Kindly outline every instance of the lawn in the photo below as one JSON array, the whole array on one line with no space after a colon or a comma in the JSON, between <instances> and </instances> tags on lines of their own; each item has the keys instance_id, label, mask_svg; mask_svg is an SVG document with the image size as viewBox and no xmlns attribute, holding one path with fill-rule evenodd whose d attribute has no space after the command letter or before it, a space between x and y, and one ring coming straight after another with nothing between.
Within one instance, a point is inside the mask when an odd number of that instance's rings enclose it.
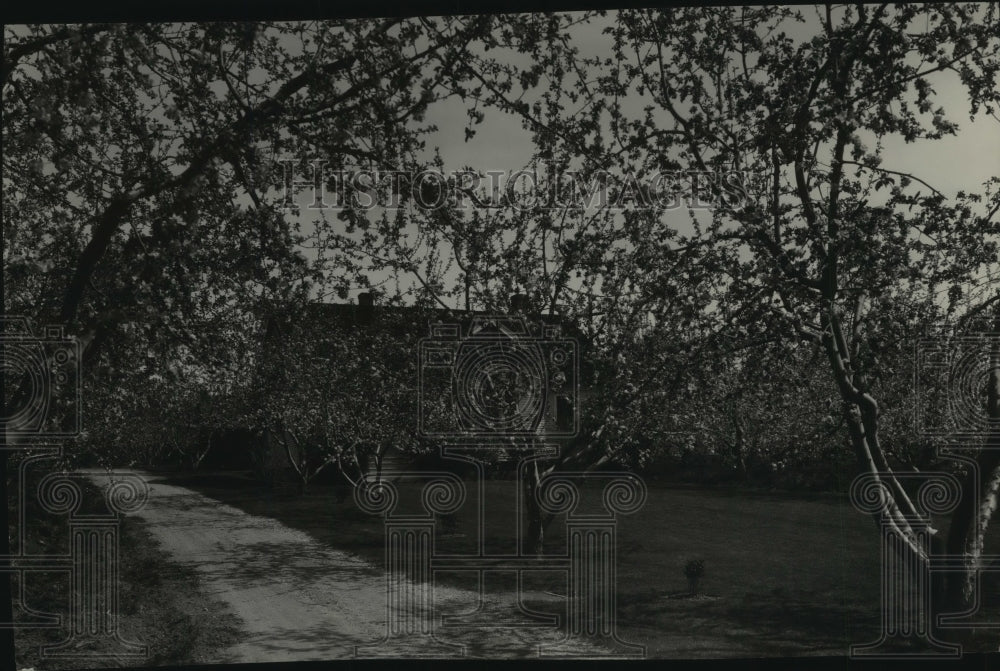
<instances>
[{"instance_id":1,"label":"lawn","mask_svg":"<svg viewBox=\"0 0 1000 671\"><path fill-rule=\"evenodd\" d=\"M807 496L652 483L643 510L619 520L618 614L620 638L645 645L651 657L759 656L809 654L844 655L852 643L864 643L879 637L879 588L878 537L871 520L852 508L844 495ZM332 490L318 486L302 497L280 496L242 476L220 474L174 476L169 482L186 486L252 514L275 518L337 549L353 552L381 566L384 561L384 537L380 519L361 512L350 499L338 504ZM486 545L489 552L514 552L515 484L510 480L487 481ZM457 531L436 538L438 552L471 552L475 542L475 508L471 500L456 513ZM705 560L706 572L697 598L680 598L687 585L682 567L692 557ZM565 594L566 586L556 573L526 575L526 586ZM565 552L563 521L556 518L546 534L546 553ZM403 484L397 513L418 513L416 488ZM474 588L475 580L469 573L441 573L436 577L442 583ZM493 590L509 590L512 580L501 575L489 583ZM586 486L583 503L599 501L600 490Z\"/></svg>"}]
</instances>

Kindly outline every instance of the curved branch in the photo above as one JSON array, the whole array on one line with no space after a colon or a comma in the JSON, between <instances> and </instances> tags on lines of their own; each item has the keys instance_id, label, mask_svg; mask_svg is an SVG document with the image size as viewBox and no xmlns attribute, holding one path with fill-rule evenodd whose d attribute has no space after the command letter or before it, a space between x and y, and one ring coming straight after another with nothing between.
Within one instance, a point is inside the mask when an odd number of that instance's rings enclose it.
<instances>
[{"instance_id":1,"label":"curved branch","mask_svg":"<svg viewBox=\"0 0 1000 671\"><path fill-rule=\"evenodd\" d=\"M69 39L75 35L88 38L100 33L111 29L112 25L94 25L81 29L75 30L67 26L44 37L19 43L13 46L8 53L4 55L0 69L2 73L2 85L6 86L10 76L24 58L38 52L55 43Z\"/></svg>"}]
</instances>

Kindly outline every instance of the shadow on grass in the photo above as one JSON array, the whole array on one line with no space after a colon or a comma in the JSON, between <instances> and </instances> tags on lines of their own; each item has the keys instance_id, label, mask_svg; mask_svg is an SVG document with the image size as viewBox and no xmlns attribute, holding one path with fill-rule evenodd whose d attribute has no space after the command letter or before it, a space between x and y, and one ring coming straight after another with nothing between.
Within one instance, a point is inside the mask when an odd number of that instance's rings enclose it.
<instances>
[{"instance_id":1,"label":"shadow on grass","mask_svg":"<svg viewBox=\"0 0 1000 671\"><path fill-rule=\"evenodd\" d=\"M843 496L827 494L805 497L772 492L744 492L732 487L696 488L653 485L643 510L620 521L618 540L618 629L623 640L646 644L649 657L700 657L847 654L850 646L878 639L880 623L878 538L868 518L854 511ZM327 546L353 554L381 569L384 565L385 538L382 520L358 510L351 499L339 503L331 487L316 486L301 497L279 496L243 475L170 475L166 483L186 487L252 514L271 518L306 533ZM512 519L518 493L512 483L486 483L486 545L490 552L512 552L516 547ZM455 513L455 533L437 535L436 551L457 554L475 552L477 540L476 494L470 486L469 501ZM533 573L525 579L525 606L564 617L566 600L555 597L538 598L543 592L566 595L566 575ZM242 570L250 580L293 564L306 570L313 565L309 558L289 557L283 548L259 544L242 559ZM709 572L703 587L711 599L668 598L686 585L682 567L690 557L704 557ZM436 574L438 584L472 590L480 586L474 574L450 571ZM565 527L559 519L546 532L546 553L565 553ZM489 594L514 590L513 576L498 575L485 586ZM400 510L409 512L417 494L400 485Z\"/></svg>"},{"instance_id":2,"label":"shadow on grass","mask_svg":"<svg viewBox=\"0 0 1000 671\"><path fill-rule=\"evenodd\" d=\"M119 618L122 639L148 646L148 656L144 658L54 658L40 656L40 647L59 643L67 637L69 623L69 571L27 574L25 578L25 600L30 608L59 616L63 626L44 629L21 626L16 631L16 668L72 669L89 667L175 665L203 662L212 658L216 650L239 641L241 637L238 620L221 601L213 600L202 590L196 573L190 568L166 560L144 522L136 517L125 517L119 525ZM24 514L26 537L25 550L29 555L64 556L69 550L68 516L50 514L41 508L32 493L40 474L34 474L28 483ZM80 481L83 494L81 514L108 514L101 491L92 483ZM18 622L25 622L25 611L19 610ZM16 529L18 517L15 513L11 529Z\"/></svg>"}]
</instances>

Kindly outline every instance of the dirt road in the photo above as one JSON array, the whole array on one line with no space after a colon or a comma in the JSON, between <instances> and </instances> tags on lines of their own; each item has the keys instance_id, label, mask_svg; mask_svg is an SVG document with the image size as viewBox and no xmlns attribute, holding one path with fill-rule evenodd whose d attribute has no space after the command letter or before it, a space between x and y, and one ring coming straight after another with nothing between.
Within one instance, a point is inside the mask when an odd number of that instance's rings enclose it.
<instances>
[{"instance_id":1,"label":"dirt road","mask_svg":"<svg viewBox=\"0 0 1000 671\"><path fill-rule=\"evenodd\" d=\"M241 621L246 640L220 652L212 662L254 662L331 659L380 656L411 657L416 656L453 657L464 655L475 657L537 657L540 647L560 642L561 632L516 617L511 594L478 606L477 593L439 586L433 591L438 613L477 612L485 626L446 631L450 644L430 647L386 640L386 578L384 572L355 556L320 545L307 534L286 527L276 520L252 515L182 487L167 484L154 474L142 473L151 487L149 501L136 515L149 524L149 529L171 561L195 567L206 592L227 604ZM572 642L572 648L595 658L609 654L606 649L582 640ZM107 474L91 472L90 476L101 486L108 482Z\"/></svg>"}]
</instances>

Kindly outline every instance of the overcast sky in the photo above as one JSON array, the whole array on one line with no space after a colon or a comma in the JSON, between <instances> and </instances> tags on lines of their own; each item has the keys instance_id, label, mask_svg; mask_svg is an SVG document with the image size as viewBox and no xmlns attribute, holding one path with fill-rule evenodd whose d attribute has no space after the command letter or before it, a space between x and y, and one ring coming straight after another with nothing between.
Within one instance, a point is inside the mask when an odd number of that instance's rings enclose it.
<instances>
[{"instance_id":1,"label":"overcast sky","mask_svg":"<svg viewBox=\"0 0 1000 671\"><path fill-rule=\"evenodd\" d=\"M891 137L885 140L884 167L914 173L949 197L959 190L974 191L987 179L1000 174L1000 119L980 116L974 121L969 120L965 92L955 72L944 72L933 76L933 85L939 94L937 104L943 106L949 117L961 126L960 134L937 141L906 144L901 138ZM514 170L524 167L532 157L532 146L529 132L523 129L519 119L495 110L488 110L486 120L472 139L466 143L463 130L466 124L465 104L455 97L432 107L427 120L440 128L431 141L438 146L449 170L469 165L485 170ZM602 20L597 18L592 25L580 25L573 28L573 43L579 47L583 56L610 55L610 38L600 33L604 26L609 24L613 14ZM794 38L807 40L821 30L812 7L801 6L805 23L786 23L786 32Z\"/></svg>"},{"instance_id":2,"label":"overcast sky","mask_svg":"<svg viewBox=\"0 0 1000 671\"><path fill-rule=\"evenodd\" d=\"M932 83L939 94L936 103L944 106L949 118L960 125L959 134L939 140L905 144L900 137L891 136L884 139L883 167L914 174L949 197L961 190L976 192L987 179L1000 174L1000 120L995 116L980 115L975 121L969 119L965 92L954 71L933 75ZM430 107L426 120L439 128L428 139L428 156L439 150L447 170L468 166L481 171L505 171L509 173L525 167L532 158L533 148L530 132L524 129L520 118L494 109L484 109L486 116L472 140L466 141L464 130L467 124L466 103L454 97ZM610 55L610 38L601 31L614 20L614 12L607 16L571 28L571 39L583 56ZM800 6L805 23L788 23L783 27L792 37L807 40L821 29L814 7ZM683 209L664 215L675 219L671 222L683 231L687 225L687 211ZM530 65L527 56L512 53L510 62L523 67ZM8 26L8 30L18 33L18 27ZM304 201L310 196L302 192L300 200ZM374 283L384 279L372 275ZM362 288L356 288L352 299Z\"/></svg>"},{"instance_id":3,"label":"overcast sky","mask_svg":"<svg viewBox=\"0 0 1000 671\"><path fill-rule=\"evenodd\" d=\"M984 181L1000 173L1000 122L996 117L980 116L974 121L969 120L965 93L956 73L946 72L934 76L932 84L939 94L937 104L943 106L949 118L960 125L959 134L939 140L907 144L899 137L884 138L884 168L915 174L950 198L959 190L979 192ZM467 123L466 104L455 97L431 107L426 120L439 128L428 141L428 157L439 150L447 170L456 170L467 166L483 171L515 171L525 167L532 159L533 147L529 130L524 129L520 117L487 108L485 121L477 127L477 134L466 142L464 130ZM597 18L592 24L574 26L571 39L584 56L610 54L610 38L601 32L614 19L611 14L603 19ZM790 36L806 41L821 29L818 17L812 7L802 6L805 23L790 23L782 26ZM687 210L681 209L664 215L673 218L679 230L689 229ZM513 55L513 63L522 66L530 65L524 55ZM385 278L374 275L370 279L377 283ZM867 142L874 142L874 138L863 138Z\"/></svg>"}]
</instances>

